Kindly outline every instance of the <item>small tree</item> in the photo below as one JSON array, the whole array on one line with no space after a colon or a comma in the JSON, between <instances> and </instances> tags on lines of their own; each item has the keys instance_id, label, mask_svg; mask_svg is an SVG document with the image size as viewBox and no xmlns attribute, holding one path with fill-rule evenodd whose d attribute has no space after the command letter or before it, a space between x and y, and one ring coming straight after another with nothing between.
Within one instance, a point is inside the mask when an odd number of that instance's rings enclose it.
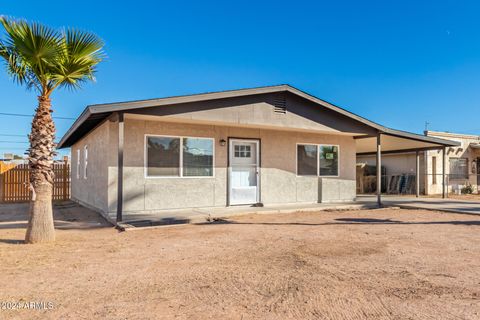
<instances>
[{"instance_id":1,"label":"small tree","mask_svg":"<svg viewBox=\"0 0 480 320\"><path fill-rule=\"evenodd\" d=\"M104 45L103 41L93 34L71 29L57 31L40 24L0 17L0 21L6 32L4 37L0 39L0 56L4 58L7 72L15 82L28 88L36 90L38 94L38 103L32 123L29 137L30 145L29 151L30 185L32 196L28 226L25 239L26 243L32 243L54 241L55 237L52 206L53 173L53 159L55 155L55 126L52 118L51 95L55 89L65 87L76 89L86 81L93 81L97 65L104 57L102 49Z\"/></svg>"}]
</instances>

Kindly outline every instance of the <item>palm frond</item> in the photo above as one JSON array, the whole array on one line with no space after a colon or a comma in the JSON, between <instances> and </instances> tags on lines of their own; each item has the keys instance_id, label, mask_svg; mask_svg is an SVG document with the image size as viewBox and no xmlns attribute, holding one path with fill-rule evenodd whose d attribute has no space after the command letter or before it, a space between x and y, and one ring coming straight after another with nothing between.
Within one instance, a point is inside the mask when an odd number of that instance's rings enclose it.
<instances>
[{"instance_id":1,"label":"palm frond","mask_svg":"<svg viewBox=\"0 0 480 320\"><path fill-rule=\"evenodd\" d=\"M95 81L94 77L96 70L96 65L103 60L105 56L103 50L104 42L95 35L87 32L83 32L78 30L69 29L65 31L62 39L63 49L58 65L53 78L57 85L64 87L77 88L83 83L88 80Z\"/></svg>"},{"instance_id":2,"label":"palm frond","mask_svg":"<svg viewBox=\"0 0 480 320\"><path fill-rule=\"evenodd\" d=\"M12 48L7 46L0 40L0 57L4 59L5 63L6 70L8 75L12 77L13 81L21 85L26 85L28 89L38 88L38 84L36 82L36 78L22 61L21 57Z\"/></svg>"},{"instance_id":3,"label":"palm frond","mask_svg":"<svg viewBox=\"0 0 480 320\"><path fill-rule=\"evenodd\" d=\"M17 20L0 17L0 22L6 32L6 36L0 44L0 55L6 62L7 71L18 83L37 88L44 94L49 95L56 87L64 87L77 88L83 83L89 80L94 80L97 64L105 58L102 49L105 43L94 34L71 29L59 32L43 25L36 23L29 23L23 20Z\"/></svg>"},{"instance_id":4,"label":"palm frond","mask_svg":"<svg viewBox=\"0 0 480 320\"><path fill-rule=\"evenodd\" d=\"M0 57L6 58L5 57L7 53L7 49L4 43L2 43L4 42L0 40Z\"/></svg>"},{"instance_id":5,"label":"palm frond","mask_svg":"<svg viewBox=\"0 0 480 320\"><path fill-rule=\"evenodd\" d=\"M69 29L64 32L64 43L66 51L65 52L70 58L72 60L90 61L94 63L98 63L105 57L102 49L105 43L101 39L92 33L84 32L72 29Z\"/></svg>"},{"instance_id":6,"label":"palm frond","mask_svg":"<svg viewBox=\"0 0 480 320\"><path fill-rule=\"evenodd\" d=\"M35 86L41 91L46 91L48 86L49 78L49 68L60 52L60 44L61 38L59 33L45 26L35 23L28 23L23 20L17 20L1 17L0 21L6 32L4 44L9 54L7 65L7 72L13 76L14 80L29 87Z\"/></svg>"}]
</instances>

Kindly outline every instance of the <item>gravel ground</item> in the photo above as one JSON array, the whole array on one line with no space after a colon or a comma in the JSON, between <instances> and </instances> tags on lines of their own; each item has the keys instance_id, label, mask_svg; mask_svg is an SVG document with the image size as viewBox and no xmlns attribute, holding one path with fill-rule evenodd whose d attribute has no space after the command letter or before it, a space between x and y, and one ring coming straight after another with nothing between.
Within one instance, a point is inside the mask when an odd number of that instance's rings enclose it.
<instances>
[{"instance_id":1,"label":"gravel ground","mask_svg":"<svg viewBox=\"0 0 480 320\"><path fill-rule=\"evenodd\" d=\"M480 217L420 210L373 210L242 216L211 224L178 226L139 230L120 233L80 207L68 206L57 208L57 243L45 245L26 245L19 243L24 235L24 222L14 222L11 212L16 209L19 217L24 206L0 206L0 302L49 302L46 310L0 310L0 319L94 319L98 318L111 319L480 319Z\"/></svg>"}]
</instances>

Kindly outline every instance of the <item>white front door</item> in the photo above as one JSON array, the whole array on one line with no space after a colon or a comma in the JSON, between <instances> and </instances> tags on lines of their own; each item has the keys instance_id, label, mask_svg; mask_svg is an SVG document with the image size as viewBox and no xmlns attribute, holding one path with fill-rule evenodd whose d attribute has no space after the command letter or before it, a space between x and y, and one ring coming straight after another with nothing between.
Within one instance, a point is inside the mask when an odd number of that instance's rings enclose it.
<instances>
[{"instance_id":1,"label":"white front door","mask_svg":"<svg viewBox=\"0 0 480 320\"><path fill-rule=\"evenodd\" d=\"M229 205L251 204L255 204L259 202L259 140L229 139Z\"/></svg>"}]
</instances>

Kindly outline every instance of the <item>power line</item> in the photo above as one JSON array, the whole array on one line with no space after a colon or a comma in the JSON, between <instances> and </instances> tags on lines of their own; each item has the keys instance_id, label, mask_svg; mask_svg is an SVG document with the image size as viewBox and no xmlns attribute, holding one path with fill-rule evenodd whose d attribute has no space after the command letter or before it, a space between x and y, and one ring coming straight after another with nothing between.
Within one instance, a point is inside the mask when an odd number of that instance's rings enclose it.
<instances>
[{"instance_id":1,"label":"power line","mask_svg":"<svg viewBox=\"0 0 480 320\"><path fill-rule=\"evenodd\" d=\"M23 138L28 137L29 134L21 134L23 135L17 134L0 134L0 136L11 137L21 137ZM2 141L5 142L12 142L10 141ZM28 141L24 143L29 143ZM0 142L2 142L1 140Z\"/></svg>"},{"instance_id":2,"label":"power line","mask_svg":"<svg viewBox=\"0 0 480 320\"><path fill-rule=\"evenodd\" d=\"M0 113L0 116L9 116L24 117L28 117L30 118L34 116L32 115L26 114L8 113ZM52 118L56 119L67 120L75 120L75 118L65 117L56 116L52 116Z\"/></svg>"},{"instance_id":3,"label":"power line","mask_svg":"<svg viewBox=\"0 0 480 320\"><path fill-rule=\"evenodd\" d=\"M31 143L28 141L14 141L0 140L0 143ZM57 143L60 141L55 141L53 142Z\"/></svg>"},{"instance_id":4,"label":"power line","mask_svg":"<svg viewBox=\"0 0 480 320\"><path fill-rule=\"evenodd\" d=\"M24 135L16 134L0 134L0 136L4 136L15 137L25 137L29 135L27 134L22 134Z\"/></svg>"},{"instance_id":5,"label":"power line","mask_svg":"<svg viewBox=\"0 0 480 320\"><path fill-rule=\"evenodd\" d=\"M6 141L0 140L0 143L16 143L25 144L30 142L18 141Z\"/></svg>"}]
</instances>

